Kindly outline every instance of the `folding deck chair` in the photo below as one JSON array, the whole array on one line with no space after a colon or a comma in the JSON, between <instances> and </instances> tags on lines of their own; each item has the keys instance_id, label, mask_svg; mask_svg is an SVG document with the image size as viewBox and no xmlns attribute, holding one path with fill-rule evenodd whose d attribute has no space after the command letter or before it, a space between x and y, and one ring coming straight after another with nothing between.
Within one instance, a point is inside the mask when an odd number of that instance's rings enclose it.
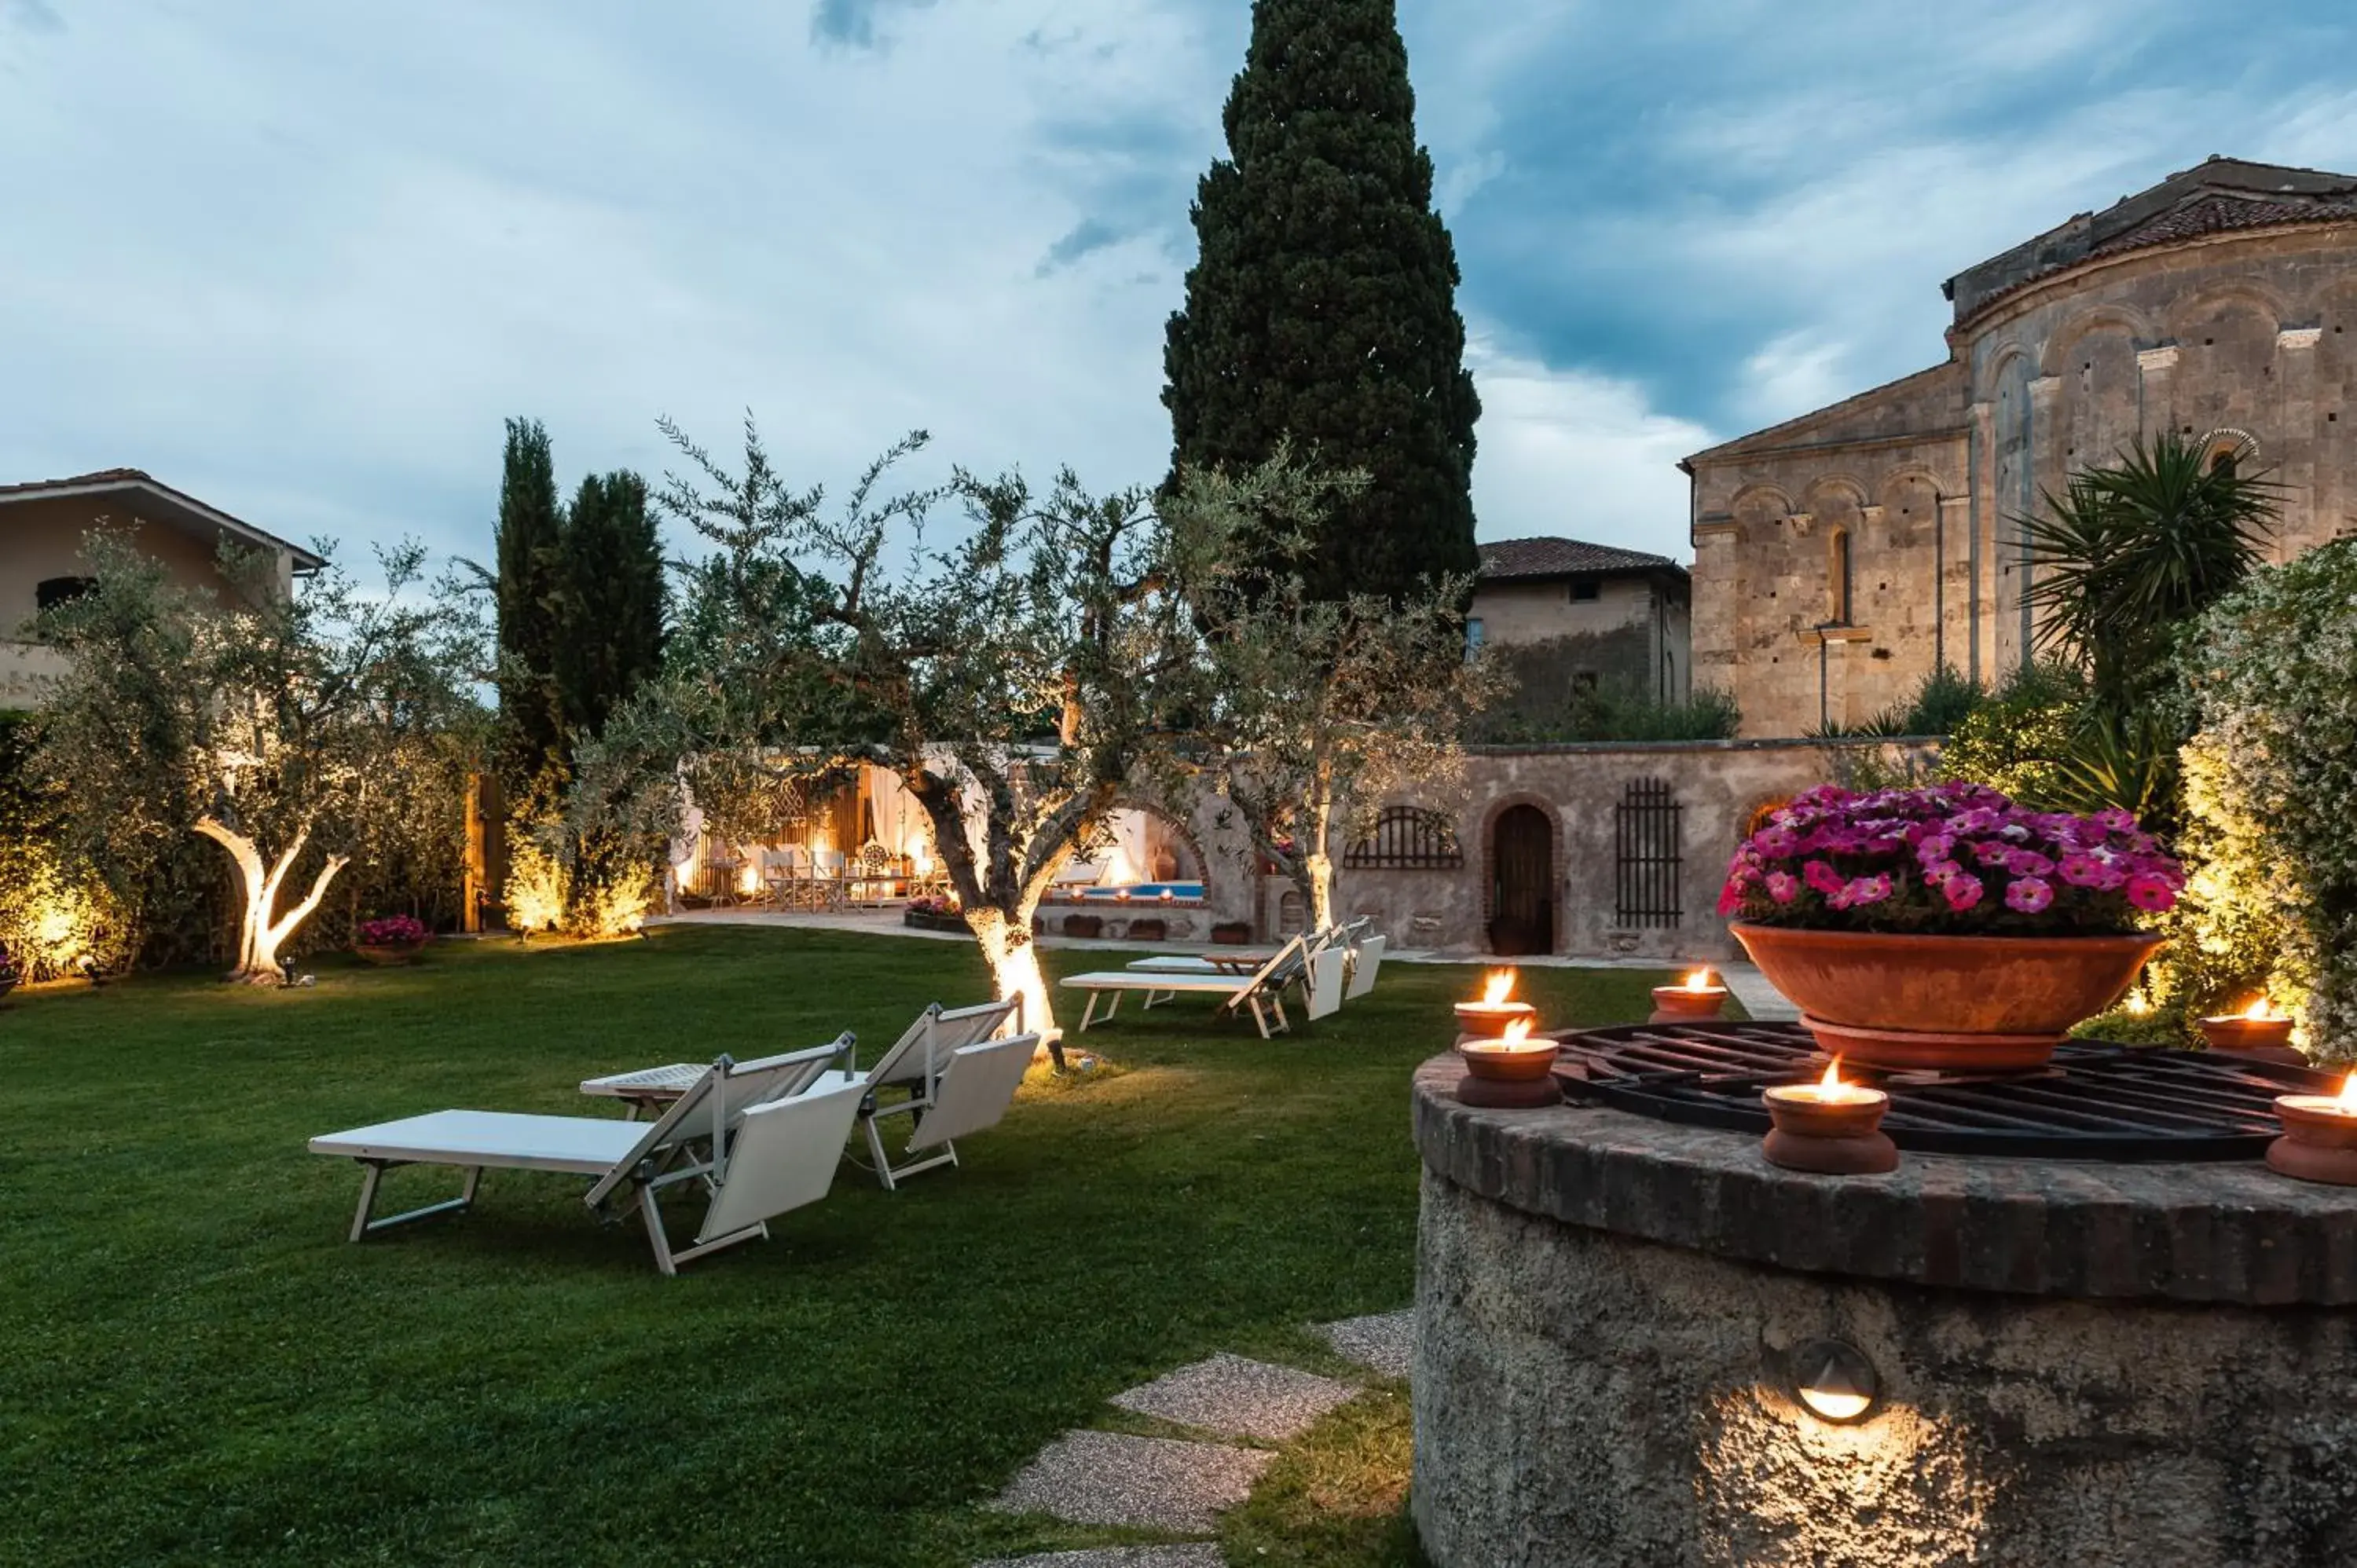
<instances>
[{"instance_id":1,"label":"folding deck chair","mask_svg":"<svg viewBox=\"0 0 2357 1568\"><path fill-rule=\"evenodd\" d=\"M1387 938L1382 935L1371 935L1359 941L1351 952L1349 979L1343 1000L1354 1000L1369 993L1373 987L1387 947Z\"/></svg>"},{"instance_id":2,"label":"folding deck chair","mask_svg":"<svg viewBox=\"0 0 2357 1568\"><path fill-rule=\"evenodd\" d=\"M767 1219L821 1198L828 1191L862 1097L861 1087L829 1072L830 1064L849 1055L855 1042L847 1033L830 1045L741 1064L721 1057L651 1124L608 1119L449 1110L314 1138L307 1145L314 1154L353 1158L367 1171L349 1240L472 1206L485 1168L550 1171L593 1178L585 1204L609 1219L635 1203L648 1234L659 1272L673 1276L679 1264L767 1233ZM382 1173L402 1165L449 1165L466 1172L461 1196L393 1216L371 1217ZM662 1191L693 1181L709 1192L709 1202L693 1245L673 1251L658 1206Z\"/></svg>"},{"instance_id":3,"label":"folding deck chair","mask_svg":"<svg viewBox=\"0 0 2357 1568\"><path fill-rule=\"evenodd\" d=\"M1216 950L1198 954L1161 954L1132 961L1124 967L1130 972L1156 974L1248 973L1265 961L1265 955L1256 956L1247 951L1222 952ZM1324 945L1341 944L1355 950L1373 921L1364 915L1350 922L1303 936L1313 952Z\"/></svg>"},{"instance_id":4,"label":"folding deck chair","mask_svg":"<svg viewBox=\"0 0 2357 1568\"><path fill-rule=\"evenodd\" d=\"M1146 1008L1183 994L1220 998L1220 1013L1249 1013L1264 1039L1291 1027L1282 999L1283 987L1307 979L1308 951L1303 937L1292 938L1253 974L1142 972L1132 971L1101 972L1069 977L1060 982L1063 987L1086 992L1089 1000L1078 1032L1084 1033L1098 1018L1097 1004L1109 993L1112 999L1102 1018L1115 1016L1123 993L1144 993Z\"/></svg>"}]
</instances>

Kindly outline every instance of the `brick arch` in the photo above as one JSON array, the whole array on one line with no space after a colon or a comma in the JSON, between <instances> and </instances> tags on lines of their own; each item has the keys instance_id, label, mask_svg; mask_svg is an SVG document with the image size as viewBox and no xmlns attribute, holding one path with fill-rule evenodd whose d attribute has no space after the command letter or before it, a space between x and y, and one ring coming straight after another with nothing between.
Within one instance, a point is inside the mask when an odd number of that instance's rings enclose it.
<instances>
[{"instance_id":1,"label":"brick arch","mask_svg":"<svg viewBox=\"0 0 2357 1568\"><path fill-rule=\"evenodd\" d=\"M1521 805L1534 806L1546 817L1551 828L1549 883L1556 903L1555 950L1560 952L1567 940L1564 891L1567 871L1566 847L1568 833L1558 801L1532 791L1511 791L1491 799L1483 808L1476 838L1479 849L1473 869L1479 880L1480 925L1485 940L1495 913L1495 834L1497 822L1509 810Z\"/></svg>"},{"instance_id":2,"label":"brick arch","mask_svg":"<svg viewBox=\"0 0 2357 1568\"><path fill-rule=\"evenodd\" d=\"M1208 897L1212 863L1191 822L1167 806L1136 795L1122 795L1115 798L1107 808L1108 811L1123 810L1135 811L1156 817L1170 828L1194 860L1199 876L1204 881ZM1182 876L1173 880L1192 880Z\"/></svg>"},{"instance_id":3,"label":"brick arch","mask_svg":"<svg viewBox=\"0 0 2357 1568\"><path fill-rule=\"evenodd\" d=\"M2115 328L2127 333L2132 348L2149 347L2159 336L2158 325L2143 313L2124 304L2106 302L2089 306L2075 313L2050 336L2040 365L2042 374L2058 375L2066 372L2070 357L2084 338L2100 329Z\"/></svg>"}]
</instances>

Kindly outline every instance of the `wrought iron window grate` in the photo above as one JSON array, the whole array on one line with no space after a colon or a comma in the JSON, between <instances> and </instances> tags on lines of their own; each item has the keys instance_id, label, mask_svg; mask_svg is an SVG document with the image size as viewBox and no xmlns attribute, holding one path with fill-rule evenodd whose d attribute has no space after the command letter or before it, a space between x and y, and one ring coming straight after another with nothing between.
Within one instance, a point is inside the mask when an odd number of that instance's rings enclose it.
<instances>
[{"instance_id":1,"label":"wrought iron window grate","mask_svg":"<svg viewBox=\"0 0 2357 1568\"><path fill-rule=\"evenodd\" d=\"M1681 926L1682 807L1669 783L1655 778L1632 781L1615 808L1615 926L1626 929L1668 929Z\"/></svg>"},{"instance_id":2,"label":"wrought iron window grate","mask_svg":"<svg viewBox=\"0 0 2357 1568\"><path fill-rule=\"evenodd\" d=\"M1451 828L1437 813L1414 807L1390 807L1382 811L1371 834L1350 844L1343 857L1344 867L1358 869L1454 869L1463 865L1462 851Z\"/></svg>"}]
</instances>

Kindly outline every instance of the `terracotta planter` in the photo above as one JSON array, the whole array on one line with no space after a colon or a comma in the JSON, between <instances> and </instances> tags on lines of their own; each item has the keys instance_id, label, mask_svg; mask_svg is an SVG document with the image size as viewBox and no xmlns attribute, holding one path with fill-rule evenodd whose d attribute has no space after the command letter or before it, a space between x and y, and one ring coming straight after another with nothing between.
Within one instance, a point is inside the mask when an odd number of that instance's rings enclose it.
<instances>
[{"instance_id":1,"label":"terracotta planter","mask_svg":"<svg viewBox=\"0 0 2357 1568\"><path fill-rule=\"evenodd\" d=\"M1062 933L1069 938L1094 939L1101 935L1103 925L1103 918L1095 915L1067 914L1061 921Z\"/></svg>"},{"instance_id":2,"label":"terracotta planter","mask_svg":"<svg viewBox=\"0 0 2357 1568\"><path fill-rule=\"evenodd\" d=\"M1697 991L1681 984L1654 987L1652 992L1654 1012L1652 1022L1706 1021L1720 1018L1728 993L1724 987L1713 986Z\"/></svg>"},{"instance_id":3,"label":"terracotta planter","mask_svg":"<svg viewBox=\"0 0 2357 1568\"><path fill-rule=\"evenodd\" d=\"M1459 1045L1457 1051L1473 1078L1510 1083L1547 1080L1561 1049L1555 1042L1539 1037L1510 1046L1492 1039Z\"/></svg>"},{"instance_id":4,"label":"terracotta planter","mask_svg":"<svg viewBox=\"0 0 2357 1568\"><path fill-rule=\"evenodd\" d=\"M1168 939L1168 923L1163 918L1157 917L1133 919L1129 924L1125 934L1126 940L1160 941Z\"/></svg>"},{"instance_id":5,"label":"terracotta planter","mask_svg":"<svg viewBox=\"0 0 2357 1568\"><path fill-rule=\"evenodd\" d=\"M356 944L354 951L369 963L382 966L401 965L414 962L425 944L420 942L392 944Z\"/></svg>"},{"instance_id":6,"label":"terracotta planter","mask_svg":"<svg viewBox=\"0 0 2357 1568\"><path fill-rule=\"evenodd\" d=\"M2015 1072L2041 1066L2075 1025L2109 1009L2126 993L2162 939L2147 934L2084 937L1923 936L1801 929L1738 924L1730 928L1772 985L1801 1008L1805 1023L1826 1053L1884 1069Z\"/></svg>"},{"instance_id":7,"label":"terracotta planter","mask_svg":"<svg viewBox=\"0 0 2357 1568\"><path fill-rule=\"evenodd\" d=\"M1245 945L1251 940L1252 930L1248 922L1237 921L1215 922L1211 929L1211 940L1217 945Z\"/></svg>"}]
</instances>

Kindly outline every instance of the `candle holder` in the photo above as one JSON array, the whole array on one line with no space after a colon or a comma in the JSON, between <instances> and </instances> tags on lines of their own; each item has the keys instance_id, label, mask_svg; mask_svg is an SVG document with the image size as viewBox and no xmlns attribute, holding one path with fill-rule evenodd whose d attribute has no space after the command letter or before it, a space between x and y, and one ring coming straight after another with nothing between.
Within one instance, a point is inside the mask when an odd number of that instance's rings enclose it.
<instances>
[{"instance_id":1,"label":"candle holder","mask_svg":"<svg viewBox=\"0 0 2357 1568\"><path fill-rule=\"evenodd\" d=\"M1456 1044L1460 1047L1471 1042L1500 1039L1510 1026L1519 1021L1530 1026L1535 1026L1536 1011L1532 1004L1517 1001L1482 1001L1459 1002L1454 1005L1454 1011L1459 1032Z\"/></svg>"},{"instance_id":2,"label":"candle holder","mask_svg":"<svg viewBox=\"0 0 2357 1568\"><path fill-rule=\"evenodd\" d=\"M1649 1022L1652 1024L1708 1021L1720 1017L1729 993L1726 986L1711 983L1708 970L1699 970L1681 984L1656 986L1651 991L1654 1010Z\"/></svg>"},{"instance_id":3,"label":"candle holder","mask_svg":"<svg viewBox=\"0 0 2357 1568\"><path fill-rule=\"evenodd\" d=\"M2247 1013L2202 1016L2197 1024L2210 1049L2291 1065L2307 1066L2307 1059L2288 1044L2295 1021L2289 1016L2269 1013L2263 1003Z\"/></svg>"},{"instance_id":4,"label":"candle holder","mask_svg":"<svg viewBox=\"0 0 2357 1568\"><path fill-rule=\"evenodd\" d=\"M1890 1101L1882 1090L1841 1082L1837 1062L1828 1067L1824 1079L1814 1083L1770 1087L1763 1095L1772 1126L1763 1141L1763 1156L1782 1168L1828 1175L1883 1174L1897 1168L1898 1152L1893 1142L1878 1130Z\"/></svg>"},{"instance_id":5,"label":"candle holder","mask_svg":"<svg viewBox=\"0 0 2357 1568\"><path fill-rule=\"evenodd\" d=\"M2338 1186L2357 1186L2357 1073L2352 1073L2338 1097L2315 1094L2297 1094L2276 1097L2274 1106L2286 1129L2283 1135L2268 1147L2266 1156L2269 1167L2296 1179Z\"/></svg>"},{"instance_id":6,"label":"candle holder","mask_svg":"<svg viewBox=\"0 0 2357 1568\"><path fill-rule=\"evenodd\" d=\"M1469 1106L1497 1109L1526 1109L1551 1106L1560 1102L1562 1093L1554 1079L1553 1068L1561 1049L1557 1042L1520 1032L1501 1037L1463 1041L1456 1047L1468 1070L1457 1088L1457 1098Z\"/></svg>"}]
</instances>

